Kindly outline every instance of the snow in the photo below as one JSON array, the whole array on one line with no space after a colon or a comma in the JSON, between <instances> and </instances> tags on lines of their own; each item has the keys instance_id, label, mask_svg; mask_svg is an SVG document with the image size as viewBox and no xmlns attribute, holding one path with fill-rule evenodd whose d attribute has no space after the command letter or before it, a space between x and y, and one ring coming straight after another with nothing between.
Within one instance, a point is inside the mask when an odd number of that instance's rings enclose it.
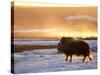
<instances>
[{"instance_id":1,"label":"snow","mask_svg":"<svg viewBox=\"0 0 100 75\"><path fill-rule=\"evenodd\" d=\"M91 48L95 51L97 51L97 40L93 40L91 41L89 40L84 41L87 42Z\"/></svg>"},{"instance_id":2,"label":"snow","mask_svg":"<svg viewBox=\"0 0 100 75\"><path fill-rule=\"evenodd\" d=\"M96 69L97 67L97 53L96 53L97 51L92 51L92 55L91 53L93 59L94 60L90 62L87 57L87 60L84 62L82 62L82 58L84 57L79 57L73 56L73 61L71 62L65 62L65 56L63 54L59 54L58 55L57 50L56 48L54 49L42 49L27 51L16 53L14 53L14 70L16 74L19 73L32 73L47 72L51 72L64 71L77 70L92 69ZM89 40L91 41L86 41L92 48L96 48L95 50L97 49L97 43L96 45L97 41L95 40ZM54 44L58 42L59 41L54 41L51 43L55 43ZM46 42L50 44L52 44L48 41L44 41Z\"/></svg>"},{"instance_id":3,"label":"snow","mask_svg":"<svg viewBox=\"0 0 100 75\"><path fill-rule=\"evenodd\" d=\"M26 39L22 40L23 39L17 40L18 39L14 40L14 44L17 45L57 45L59 41L49 40L40 40L42 39L34 40L35 39L31 40L33 39L29 40Z\"/></svg>"}]
</instances>

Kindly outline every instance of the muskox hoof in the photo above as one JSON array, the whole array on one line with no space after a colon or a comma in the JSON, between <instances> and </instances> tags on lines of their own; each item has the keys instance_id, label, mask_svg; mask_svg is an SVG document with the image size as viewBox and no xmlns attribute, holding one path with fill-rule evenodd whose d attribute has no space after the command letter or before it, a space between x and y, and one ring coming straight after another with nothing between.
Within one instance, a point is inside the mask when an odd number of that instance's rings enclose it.
<instances>
[{"instance_id":1,"label":"muskox hoof","mask_svg":"<svg viewBox=\"0 0 100 75\"><path fill-rule=\"evenodd\" d=\"M72 62L72 60L68 61L71 62Z\"/></svg>"},{"instance_id":2,"label":"muskox hoof","mask_svg":"<svg viewBox=\"0 0 100 75\"><path fill-rule=\"evenodd\" d=\"M85 55L82 61L84 62L86 58L86 57Z\"/></svg>"},{"instance_id":3,"label":"muskox hoof","mask_svg":"<svg viewBox=\"0 0 100 75\"><path fill-rule=\"evenodd\" d=\"M85 62L85 58L81 61Z\"/></svg>"},{"instance_id":4,"label":"muskox hoof","mask_svg":"<svg viewBox=\"0 0 100 75\"><path fill-rule=\"evenodd\" d=\"M83 59L82 61L84 62L86 60Z\"/></svg>"},{"instance_id":5,"label":"muskox hoof","mask_svg":"<svg viewBox=\"0 0 100 75\"><path fill-rule=\"evenodd\" d=\"M69 59L65 59L66 63L68 60Z\"/></svg>"}]
</instances>

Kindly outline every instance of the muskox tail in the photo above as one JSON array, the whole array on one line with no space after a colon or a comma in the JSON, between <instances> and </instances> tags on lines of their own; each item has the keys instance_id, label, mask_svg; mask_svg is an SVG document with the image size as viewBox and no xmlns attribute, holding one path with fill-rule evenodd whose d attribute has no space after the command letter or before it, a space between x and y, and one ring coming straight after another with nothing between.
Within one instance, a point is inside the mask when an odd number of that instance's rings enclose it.
<instances>
[{"instance_id":1,"label":"muskox tail","mask_svg":"<svg viewBox=\"0 0 100 75\"><path fill-rule=\"evenodd\" d=\"M92 60L92 56L91 51L93 51L93 49L91 47L89 50L89 56L88 57L91 62Z\"/></svg>"}]
</instances>

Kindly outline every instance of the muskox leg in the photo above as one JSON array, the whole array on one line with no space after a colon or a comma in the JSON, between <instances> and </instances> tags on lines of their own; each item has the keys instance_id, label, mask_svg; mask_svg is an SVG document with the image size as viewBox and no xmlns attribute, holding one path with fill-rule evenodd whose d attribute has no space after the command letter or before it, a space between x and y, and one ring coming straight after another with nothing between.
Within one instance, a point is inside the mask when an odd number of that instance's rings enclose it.
<instances>
[{"instance_id":1,"label":"muskox leg","mask_svg":"<svg viewBox=\"0 0 100 75\"><path fill-rule=\"evenodd\" d=\"M91 62L92 60L92 59L89 55L88 57Z\"/></svg>"},{"instance_id":2,"label":"muskox leg","mask_svg":"<svg viewBox=\"0 0 100 75\"><path fill-rule=\"evenodd\" d=\"M84 62L86 58L86 57L85 55L82 61Z\"/></svg>"},{"instance_id":3,"label":"muskox leg","mask_svg":"<svg viewBox=\"0 0 100 75\"><path fill-rule=\"evenodd\" d=\"M68 62L72 62L72 55L70 55L70 61Z\"/></svg>"},{"instance_id":4,"label":"muskox leg","mask_svg":"<svg viewBox=\"0 0 100 75\"><path fill-rule=\"evenodd\" d=\"M69 60L68 59L68 55L66 55L66 57L65 61Z\"/></svg>"}]
</instances>

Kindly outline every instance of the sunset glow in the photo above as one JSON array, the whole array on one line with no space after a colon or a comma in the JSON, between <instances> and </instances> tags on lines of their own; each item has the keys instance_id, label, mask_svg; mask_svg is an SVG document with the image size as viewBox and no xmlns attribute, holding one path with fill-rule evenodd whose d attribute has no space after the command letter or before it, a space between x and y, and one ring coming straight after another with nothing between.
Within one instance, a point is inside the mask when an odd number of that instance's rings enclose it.
<instances>
[{"instance_id":1,"label":"sunset glow","mask_svg":"<svg viewBox=\"0 0 100 75\"><path fill-rule=\"evenodd\" d=\"M75 37L84 37L82 38L89 37L96 37L97 35L97 8L95 7L88 7L86 6L82 7L78 7L74 5L73 7L68 7L67 5L53 4L40 3L24 2L15 2L14 5L15 5L14 8L14 37L18 38L21 37L27 38L32 37L30 38L50 37L56 37L58 38L63 36L70 37L68 36Z\"/></svg>"},{"instance_id":2,"label":"sunset glow","mask_svg":"<svg viewBox=\"0 0 100 75\"><path fill-rule=\"evenodd\" d=\"M76 4L69 4L65 5L67 4L62 4L58 3L60 4L50 3L41 3L31 2L33 1L29 2L29 0L25 1L22 2L18 1L17 0L14 4L16 5L14 6L18 6L31 7L61 7L72 6L73 8L73 5L78 5ZM81 6L81 5L80 4L80 6Z\"/></svg>"}]
</instances>

